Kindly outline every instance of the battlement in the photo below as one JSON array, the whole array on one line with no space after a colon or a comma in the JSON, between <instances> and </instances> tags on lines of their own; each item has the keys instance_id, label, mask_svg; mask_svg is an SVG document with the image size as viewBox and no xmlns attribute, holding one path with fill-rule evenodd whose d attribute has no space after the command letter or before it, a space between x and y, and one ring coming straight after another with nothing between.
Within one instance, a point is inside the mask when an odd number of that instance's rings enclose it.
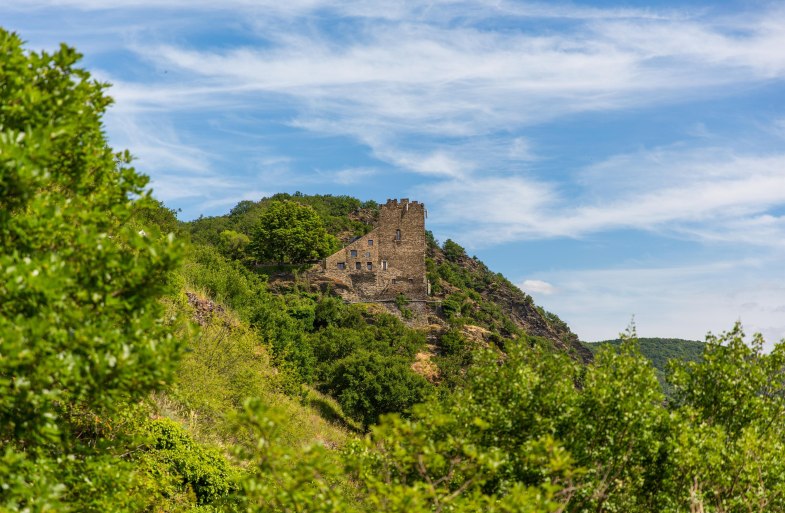
<instances>
[{"instance_id":1,"label":"battlement","mask_svg":"<svg viewBox=\"0 0 785 513\"><path fill-rule=\"evenodd\" d=\"M380 206L383 208L408 208L413 207L424 208L424 204L417 201L411 201L407 198L403 198L399 200L397 199L387 199L386 203Z\"/></svg>"}]
</instances>

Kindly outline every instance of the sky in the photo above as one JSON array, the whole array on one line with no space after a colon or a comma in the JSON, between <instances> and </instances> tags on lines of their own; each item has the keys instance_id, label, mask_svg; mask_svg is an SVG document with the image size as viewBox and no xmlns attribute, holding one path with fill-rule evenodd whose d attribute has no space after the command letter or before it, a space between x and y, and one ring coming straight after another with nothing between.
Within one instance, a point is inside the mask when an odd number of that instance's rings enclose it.
<instances>
[{"instance_id":1,"label":"sky","mask_svg":"<svg viewBox=\"0 0 785 513\"><path fill-rule=\"evenodd\" d=\"M19 33L31 50L52 50L64 41L84 54L83 64L97 79L110 83L114 103L104 120L111 145L136 155L135 168L151 177L153 193L184 220L227 213L239 200L256 200L278 192L350 195L365 200L409 197L426 203L429 227L439 240L453 239L566 321L584 341L614 338L634 320L639 336L703 339L707 332L720 333L740 320L748 333L761 332L770 344L785 337L785 3L773 1L577 1L437 0L433 1L239 0L7 0L0 3L0 26Z\"/></svg>"}]
</instances>

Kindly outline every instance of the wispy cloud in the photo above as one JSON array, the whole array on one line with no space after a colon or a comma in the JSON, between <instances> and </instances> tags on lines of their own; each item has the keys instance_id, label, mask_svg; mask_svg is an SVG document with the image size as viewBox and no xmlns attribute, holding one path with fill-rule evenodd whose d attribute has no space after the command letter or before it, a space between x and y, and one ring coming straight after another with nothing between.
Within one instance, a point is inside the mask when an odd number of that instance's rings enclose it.
<instances>
[{"instance_id":1,"label":"wispy cloud","mask_svg":"<svg viewBox=\"0 0 785 513\"><path fill-rule=\"evenodd\" d=\"M134 126L185 110L219 115L223 111L285 105L291 113L284 122L296 129L352 138L369 148L370 155L391 168L425 176L439 186L423 185L418 189L447 220L469 229L480 244L536 237L574 237L605 230L633 228L723 240L751 233L772 236L782 232L781 220L767 210L785 202L784 154L739 153L727 148L664 148L610 157L578 174L578 192L565 193L562 183L529 172L528 164L541 158L536 141L519 133L525 128L577 113L626 109L681 102L706 95L732 95L735 88L785 78L785 10L774 6L730 18L702 11L584 7L566 3L477 1L400 2L392 6L371 1L299 0L283 3L234 0L224 4L248 15L243 28L254 42L215 48L195 48L174 38L131 36L127 49L157 70L169 70L176 78L157 76L138 82L102 74L115 83L110 131L140 156L140 164L151 169L212 174L207 151L152 129L144 133ZM359 171L298 170L287 163L260 166L255 178L280 187L292 182L315 183L328 178L339 184L352 184ZM164 9L217 10L215 2L173 0L121 2L112 5L140 14ZM485 20L506 18L552 20L568 23L570 30L528 30L525 22L510 30L497 30ZM95 0L33 0L25 8L64 7L104 13L113 11ZM324 20L336 15L345 16L352 32L340 38ZM286 23L265 23L265 15ZM461 210L449 205L463 198ZM477 205L496 205L491 213Z\"/></svg>"},{"instance_id":2,"label":"wispy cloud","mask_svg":"<svg viewBox=\"0 0 785 513\"><path fill-rule=\"evenodd\" d=\"M218 3L207 0L119 0L109 3L99 0L29 0L14 7L20 11L44 8L74 8L87 11L101 11L121 9L180 9L185 8L209 11L230 9L279 17L296 17L327 12L344 16L389 20L416 19L442 20L446 22L456 18L478 20L500 17L589 19L658 19L685 16L684 12L647 9L619 8L599 8L568 3L544 2L527 2L495 0L436 0L425 3L413 0L391 3L378 0L359 0L352 2L336 0L296 0L285 2L270 0L228 0Z\"/></svg>"},{"instance_id":3,"label":"wispy cloud","mask_svg":"<svg viewBox=\"0 0 785 513\"><path fill-rule=\"evenodd\" d=\"M184 144L180 139L180 135L166 118L149 118L141 119L136 116L110 116L107 120L107 128L112 132L118 147L131 148L136 159L136 164L152 172L177 170L193 174L202 174L209 173L210 167L210 161L217 157L194 145Z\"/></svg>"},{"instance_id":4,"label":"wispy cloud","mask_svg":"<svg viewBox=\"0 0 785 513\"><path fill-rule=\"evenodd\" d=\"M780 247L785 247L785 219L769 213L770 209L785 205L785 154L768 155L737 155L725 149L710 148L665 149L614 156L581 172L578 192L561 193L558 184L525 177L479 177L442 183L437 191L422 190L434 210L450 217L448 223L455 223L478 244L547 237L580 237L592 233L623 229L651 230L679 237ZM461 209L452 209L451 204L461 204Z\"/></svg>"},{"instance_id":5,"label":"wispy cloud","mask_svg":"<svg viewBox=\"0 0 785 513\"><path fill-rule=\"evenodd\" d=\"M330 172L325 172L319 173L328 180L344 185L356 183L367 179L378 174L380 170L373 168L365 168L359 167L357 168L348 168Z\"/></svg>"},{"instance_id":6,"label":"wispy cloud","mask_svg":"<svg viewBox=\"0 0 785 513\"><path fill-rule=\"evenodd\" d=\"M112 144L137 154L137 167L152 176L157 197L186 210L186 219L281 190L307 188L366 196L365 181L407 192L428 203L430 227L475 249L510 241L562 238L565 243L629 231L709 247L720 244L729 260L573 271L539 271L515 279L544 302L588 336L612 325L621 330L635 312L642 334L700 336L705 329L723 329L738 316L771 334L781 333L782 253L785 242L785 167L783 110L744 120L720 120L723 109L785 82L785 8L770 2L731 10L719 3L705 2L704 7L636 8L568 2L489 0L382 1L280 0L29 0L0 6L4 24L18 25L35 48L50 48L65 39L87 53L92 74L115 84L110 93L117 101L106 118ZM644 126L655 112L686 110L704 102L713 104L662 137L590 153L593 164L570 143L595 127L573 130L572 122L603 122L640 115ZM771 94L765 101L775 106L782 96ZM751 254L766 256L764 261L744 257Z\"/></svg>"},{"instance_id":7,"label":"wispy cloud","mask_svg":"<svg viewBox=\"0 0 785 513\"><path fill-rule=\"evenodd\" d=\"M620 333L634 315L640 336L657 336L702 339L709 330L716 333L730 328L733 322L741 320L749 332L763 332L771 344L785 337L785 322L773 322L778 317L775 311L785 293L785 281L781 275L762 279L759 271L773 265L782 272L782 265L765 258L704 262L699 265L668 267L630 267L610 269L592 269L544 273L544 277L557 288L557 293L550 296L532 291L538 302L551 309L557 304L559 315L574 327L584 340L595 340L609 336L609 327L614 326Z\"/></svg>"}]
</instances>

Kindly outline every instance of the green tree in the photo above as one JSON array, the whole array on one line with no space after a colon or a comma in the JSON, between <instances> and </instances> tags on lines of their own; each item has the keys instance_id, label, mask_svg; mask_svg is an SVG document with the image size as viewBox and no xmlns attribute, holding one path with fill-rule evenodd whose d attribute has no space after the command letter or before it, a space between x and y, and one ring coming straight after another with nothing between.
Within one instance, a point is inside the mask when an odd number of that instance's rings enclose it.
<instances>
[{"instance_id":1,"label":"green tree","mask_svg":"<svg viewBox=\"0 0 785 513\"><path fill-rule=\"evenodd\" d=\"M410 362L405 358L397 356L385 356L379 353L359 350L342 359L336 361L326 373L328 375L324 388L338 400L345 412L368 426L377 421L381 414L393 412L403 412L418 403L423 402L433 388L424 378L410 369Z\"/></svg>"},{"instance_id":2,"label":"green tree","mask_svg":"<svg viewBox=\"0 0 785 513\"><path fill-rule=\"evenodd\" d=\"M245 255L246 247L250 244L250 239L247 235L231 230L225 230L220 233L220 240L219 247L224 254L230 258L237 260L241 260Z\"/></svg>"},{"instance_id":3,"label":"green tree","mask_svg":"<svg viewBox=\"0 0 785 513\"><path fill-rule=\"evenodd\" d=\"M443 247L443 251L445 256L448 260L452 262L456 262L467 257L466 253L464 248L452 240L448 238L444 243Z\"/></svg>"},{"instance_id":4,"label":"green tree","mask_svg":"<svg viewBox=\"0 0 785 513\"><path fill-rule=\"evenodd\" d=\"M328 234L321 219L314 209L291 200L273 201L260 219L253 241L253 250L258 258L263 261L273 261L281 263L298 263L320 258L329 255L338 245L336 238Z\"/></svg>"},{"instance_id":5,"label":"green tree","mask_svg":"<svg viewBox=\"0 0 785 513\"><path fill-rule=\"evenodd\" d=\"M143 204L156 209L144 189L148 179L129 167L129 153L114 153L106 142L100 118L111 101L104 93L106 86L92 80L87 72L75 66L81 55L65 45L52 54L25 52L19 37L0 28L0 280L0 509L7 511L119 511L137 508L127 494L133 482L120 455L126 451L128 441L123 435L122 409L160 388L170 379L180 350L163 321L158 300L171 270L178 264L179 245L172 236L162 237L157 229L133 219Z\"/></svg>"},{"instance_id":6,"label":"green tree","mask_svg":"<svg viewBox=\"0 0 785 513\"><path fill-rule=\"evenodd\" d=\"M719 336L708 336L701 362L672 362L673 372L669 378L675 390L672 415L676 424L667 442L670 459L662 492L662 504L671 506L668 511L726 511L785 511L785 427L781 420L785 415L785 383L783 379L785 364L785 343L780 342L770 351L765 351L762 337L756 334L750 343L746 342L741 327L737 324L732 330Z\"/></svg>"}]
</instances>

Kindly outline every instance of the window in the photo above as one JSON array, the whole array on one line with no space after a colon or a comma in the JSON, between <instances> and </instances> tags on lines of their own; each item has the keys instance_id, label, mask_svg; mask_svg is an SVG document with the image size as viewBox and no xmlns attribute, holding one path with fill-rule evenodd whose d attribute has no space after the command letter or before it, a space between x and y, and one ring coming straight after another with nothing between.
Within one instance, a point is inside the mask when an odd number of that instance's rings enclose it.
<instances>
[{"instance_id":1,"label":"window","mask_svg":"<svg viewBox=\"0 0 785 513\"><path fill-rule=\"evenodd\" d=\"M361 262L357 261L356 263L355 261L355 269L357 270L361 270L362 266L361 267Z\"/></svg>"},{"instance_id":2,"label":"window","mask_svg":"<svg viewBox=\"0 0 785 513\"><path fill-rule=\"evenodd\" d=\"M373 242L375 242L371 239L368 239L368 245L369 247L373 246Z\"/></svg>"},{"instance_id":3,"label":"window","mask_svg":"<svg viewBox=\"0 0 785 513\"><path fill-rule=\"evenodd\" d=\"M337 268L340 270L345 270L346 268L346 263L344 262L341 262L337 263Z\"/></svg>"},{"instance_id":4,"label":"window","mask_svg":"<svg viewBox=\"0 0 785 513\"><path fill-rule=\"evenodd\" d=\"M373 269L373 265L372 262L367 262L366 266L369 271Z\"/></svg>"},{"instance_id":5,"label":"window","mask_svg":"<svg viewBox=\"0 0 785 513\"><path fill-rule=\"evenodd\" d=\"M386 260L382 260L382 270L387 270L387 262Z\"/></svg>"},{"instance_id":6,"label":"window","mask_svg":"<svg viewBox=\"0 0 785 513\"><path fill-rule=\"evenodd\" d=\"M392 284L394 285L396 284L396 280L394 277L392 280Z\"/></svg>"},{"instance_id":7,"label":"window","mask_svg":"<svg viewBox=\"0 0 785 513\"><path fill-rule=\"evenodd\" d=\"M355 258L359 255L358 254L357 250L350 250L350 257Z\"/></svg>"},{"instance_id":8,"label":"window","mask_svg":"<svg viewBox=\"0 0 785 513\"><path fill-rule=\"evenodd\" d=\"M400 241L401 239L401 230L399 229L396 230L395 240Z\"/></svg>"},{"instance_id":9,"label":"window","mask_svg":"<svg viewBox=\"0 0 785 513\"><path fill-rule=\"evenodd\" d=\"M365 255L366 258L370 258L371 254L370 252L366 252Z\"/></svg>"}]
</instances>

